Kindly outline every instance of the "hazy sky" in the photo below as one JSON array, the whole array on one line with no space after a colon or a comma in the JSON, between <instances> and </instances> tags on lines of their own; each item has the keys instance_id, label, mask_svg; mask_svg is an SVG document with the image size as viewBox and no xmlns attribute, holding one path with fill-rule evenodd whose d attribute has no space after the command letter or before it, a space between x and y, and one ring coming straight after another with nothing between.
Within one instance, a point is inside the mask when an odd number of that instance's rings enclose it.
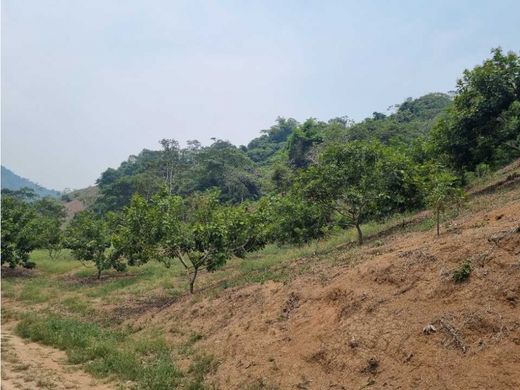
<instances>
[{"instance_id":1,"label":"hazy sky","mask_svg":"<svg viewBox=\"0 0 520 390\"><path fill-rule=\"evenodd\" d=\"M311 116L321 119L344 115L359 120L411 96L417 97L428 92L452 90L463 69L480 63L496 45L517 52L520 48L520 0L462 1L359 1L283 1L63 0L2 0L2 163L19 174L52 188L78 188L93 184L104 169L118 166L121 161L145 148L158 149L159 138L197 139L206 144L212 136L243 145L270 126L278 115L303 120Z\"/></svg>"}]
</instances>

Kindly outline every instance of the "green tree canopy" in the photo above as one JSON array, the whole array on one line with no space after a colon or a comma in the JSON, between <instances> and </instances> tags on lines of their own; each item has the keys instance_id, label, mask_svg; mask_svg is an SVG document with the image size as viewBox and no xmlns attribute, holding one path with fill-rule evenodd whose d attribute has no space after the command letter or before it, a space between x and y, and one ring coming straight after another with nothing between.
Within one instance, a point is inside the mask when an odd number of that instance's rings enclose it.
<instances>
[{"instance_id":1,"label":"green tree canopy","mask_svg":"<svg viewBox=\"0 0 520 390\"><path fill-rule=\"evenodd\" d=\"M512 52L506 54L498 48L491 51L493 56L471 70L465 70L462 77L457 84L457 93L454 99L454 103L446 115L436 126L432 134L432 138L439 153L444 153L451 165L459 171L468 170L473 171L479 163L499 164L510 160L517 151L510 145L515 145L519 135L518 118L518 102L520 98L520 59L518 55Z\"/></svg>"},{"instance_id":2,"label":"green tree canopy","mask_svg":"<svg viewBox=\"0 0 520 390\"><path fill-rule=\"evenodd\" d=\"M324 149L320 155L317 164L310 167L300 175L298 185L309 200L317 202L332 208L340 215L346 224L357 228L359 245L363 243L361 224L369 218L395 211L404 207L408 204L419 201L413 197L419 196L419 190L409 161L390 151L378 142L351 141L345 144L333 144Z\"/></svg>"},{"instance_id":3,"label":"green tree canopy","mask_svg":"<svg viewBox=\"0 0 520 390\"><path fill-rule=\"evenodd\" d=\"M107 270L113 268L119 271L123 271L126 267L125 263L121 262L119 258L115 257L110 249L112 245L112 235L108 221L101 218L89 211L84 211L75 215L66 230L65 235L65 246L71 250L74 257L80 261L93 262L97 269L97 278L99 279L103 270Z\"/></svg>"},{"instance_id":4,"label":"green tree canopy","mask_svg":"<svg viewBox=\"0 0 520 390\"><path fill-rule=\"evenodd\" d=\"M1 264L7 264L13 268L20 265L30 268L34 265L29 260L29 255L32 250L37 248L39 243L37 213L32 205L16 196L10 196L4 194L1 199L1 219L2 223L1 234Z\"/></svg>"}]
</instances>

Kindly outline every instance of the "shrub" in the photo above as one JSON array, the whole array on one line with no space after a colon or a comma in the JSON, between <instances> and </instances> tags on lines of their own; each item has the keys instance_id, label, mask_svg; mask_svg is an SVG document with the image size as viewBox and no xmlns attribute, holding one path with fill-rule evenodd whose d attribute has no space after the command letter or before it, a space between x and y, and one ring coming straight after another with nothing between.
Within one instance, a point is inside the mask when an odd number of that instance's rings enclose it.
<instances>
[{"instance_id":1,"label":"shrub","mask_svg":"<svg viewBox=\"0 0 520 390\"><path fill-rule=\"evenodd\" d=\"M457 283L460 283L465 281L469 278L472 271L472 268L470 263L468 262L464 262L461 266L454 271L452 275L452 279Z\"/></svg>"}]
</instances>

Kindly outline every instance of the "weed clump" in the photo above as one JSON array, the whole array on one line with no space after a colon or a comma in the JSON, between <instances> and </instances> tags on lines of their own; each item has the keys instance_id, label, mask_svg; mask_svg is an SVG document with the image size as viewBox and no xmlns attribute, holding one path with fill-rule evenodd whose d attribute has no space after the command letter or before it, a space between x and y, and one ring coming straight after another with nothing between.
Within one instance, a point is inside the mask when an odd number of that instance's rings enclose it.
<instances>
[{"instance_id":1,"label":"weed clump","mask_svg":"<svg viewBox=\"0 0 520 390\"><path fill-rule=\"evenodd\" d=\"M452 275L452 278L455 283L461 283L469 279L470 275L471 275L472 269L471 264L468 262L464 262L461 266L454 271Z\"/></svg>"}]
</instances>

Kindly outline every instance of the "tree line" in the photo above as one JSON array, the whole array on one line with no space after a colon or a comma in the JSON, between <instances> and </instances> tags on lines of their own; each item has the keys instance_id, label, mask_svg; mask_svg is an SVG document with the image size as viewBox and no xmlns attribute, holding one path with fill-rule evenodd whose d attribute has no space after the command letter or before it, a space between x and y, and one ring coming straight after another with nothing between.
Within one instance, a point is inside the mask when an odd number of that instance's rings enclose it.
<instances>
[{"instance_id":1,"label":"tree line","mask_svg":"<svg viewBox=\"0 0 520 390\"><path fill-rule=\"evenodd\" d=\"M520 59L516 53L493 49L490 57L473 69L464 71L453 96L437 93L429 94L417 99L408 99L387 115L377 112L360 123L354 123L347 117L334 118L326 122L310 118L301 124L293 119L278 118L276 124L245 146L237 147L221 139L206 147L193 140L184 149L173 139L160 140L161 151L145 150L122 164L119 168L105 170L98 181L100 195L90 210L77 214L66 227L62 227L63 218L56 208L52 224L40 201L28 200L16 194L5 194L2 198L2 264L28 264L28 253L35 247L67 247L78 260L95 262L99 275L106 269L124 270L128 266L138 266L153 260L169 265L178 261L188 272L191 293L200 270L215 271L233 257L241 257L268 244L301 244L322 238L335 229L356 228L359 245L363 244L362 225L368 221L384 219L393 214L429 207L433 210L439 235L440 214L450 205L459 203L464 197L461 187L474 177L501 166L520 156ZM36 227L52 226L55 233L34 241Z\"/></svg>"}]
</instances>

